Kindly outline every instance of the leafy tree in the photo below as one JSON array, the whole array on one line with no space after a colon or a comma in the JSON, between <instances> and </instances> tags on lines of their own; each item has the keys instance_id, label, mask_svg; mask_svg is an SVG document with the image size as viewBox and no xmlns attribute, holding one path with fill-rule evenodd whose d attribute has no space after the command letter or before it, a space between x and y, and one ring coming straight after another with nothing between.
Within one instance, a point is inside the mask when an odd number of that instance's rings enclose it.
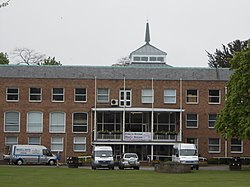
<instances>
[{"instance_id":1,"label":"leafy tree","mask_svg":"<svg viewBox=\"0 0 250 187\"><path fill-rule=\"evenodd\" d=\"M9 0L5 2L4 1L1 5L0 3L0 8L7 6L10 0Z\"/></svg>"},{"instance_id":2,"label":"leafy tree","mask_svg":"<svg viewBox=\"0 0 250 187\"><path fill-rule=\"evenodd\" d=\"M222 44L223 49L222 50L218 49L217 48L214 54L212 54L206 51L207 53L209 64L208 62L209 67L216 68L221 67L223 68L230 67L230 63L229 62L233 57L235 52L240 52L245 49L247 48L248 41L250 41L250 40L243 41L237 40L234 41L229 43L227 46L223 45Z\"/></svg>"},{"instance_id":3,"label":"leafy tree","mask_svg":"<svg viewBox=\"0 0 250 187\"><path fill-rule=\"evenodd\" d=\"M51 58L51 57L46 58L48 59L44 59L43 63L40 64L43 65L56 65L60 66L63 65L59 62L61 61L56 61L55 57Z\"/></svg>"},{"instance_id":4,"label":"leafy tree","mask_svg":"<svg viewBox=\"0 0 250 187\"><path fill-rule=\"evenodd\" d=\"M235 53L234 58L230 61L231 67L234 71L227 85L228 92L226 96L225 106L220 112L217 118L215 125L216 130L223 135L226 139L228 138L235 137L239 139L250 139L250 40L246 48L246 49L241 52Z\"/></svg>"},{"instance_id":5,"label":"leafy tree","mask_svg":"<svg viewBox=\"0 0 250 187\"><path fill-rule=\"evenodd\" d=\"M130 58L128 56L124 56L126 57L123 57L117 60L117 63L116 63L111 66L126 66L130 64Z\"/></svg>"},{"instance_id":6,"label":"leafy tree","mask_svg":"<svg viewBox=\"0 0 250 187\"><path fill-rule=\"evenodd\" d=\"M9 64L9 61L7 53L5 53L1 52L0 55L0 64Z\"/></svg>"}]
</instances>

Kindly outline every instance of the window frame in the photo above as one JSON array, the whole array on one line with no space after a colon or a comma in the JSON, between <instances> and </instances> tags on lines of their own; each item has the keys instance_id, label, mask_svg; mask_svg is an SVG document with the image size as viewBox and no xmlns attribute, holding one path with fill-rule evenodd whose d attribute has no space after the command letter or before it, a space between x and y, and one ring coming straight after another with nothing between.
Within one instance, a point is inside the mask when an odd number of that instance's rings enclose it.
<instances>
[{"instance_id":1,"label":"window frame","mask_svg":"<svg viewBox=\"0 0 250 187\"><path fill-rule=\"evenodd\" d=\"M141 103L146 104L150 104L154 103L154 90L149 88L144 88L146 89L142 89L141 92ZM149 93L144 93L146 92L151 92ZM150 100L147 100L148 99Z\"/></svg>"},{"instance_id":2,"label":"window frame","mask_svg":"<svg viewBox=\"0 0 250 187\"><path fill-rule=\"evenodd\" d=\"M86 152L86 141L86 137L79 136L81 137L77 136L73 138L73 151L76 152ZM82 150L78 149L76 149L74 148L78 145L83 145L83 146L85 149L80 149ZM80 142L76 142L76 138L83 138L84 141Z\"/></svg>"},{"instance_id":3,"label":"window frame","mask_svg":"<svg viewBox=\"0 0 250 187\"><path fill-rule=\"evenodd\" d=\"M17 87L7 87L6 90L6 101L9 102L19 102L19 88ZM17 93L9 93L10 88L11 89L13 90L16 89L17 91ZM9 99L9 97L15 97L16 95L17 99Z\"/></svg>"},{"instance_id":4,"label":"window frame","mask_svg":"<svg viewBox=\"0 0 250 187\"><path fill-rule=\"evenodd\" d=\"M164 95L163 96L165 105L166 104L176 104L177 99L176 98L176 89L164 89ZM174 95L170 95L172 94L166 93L169 91L174 91ZM174 101L172 102L170 101L166 101L170 98L174 98Z\"/></svg>"},{"instance_id":5,"label":"window frame","mask_svg":"<svg viewBox=\"0 0 250 187\"><path fill-rule=\"evenodd\" d=\"M187 89L186 92L186 104L198 104L199 102L199 90L195 89ZM196 91L196 95L189 94L188 91ZM194 97L195 99L196 97L196 101L192 101ZM191 100L191 101L188 100L192 99Z\"/></svg>"},{"instance_id":6,"label":"window frame","mask_svg":"<svg viewBox=\"0 0 250 187\"><path fill-rule=\"evenodd\" d=\"M66 113L64 112L50 112L49 117L50 115L49 124L49 132L52 133L65 133L66 125ZM59 124L53 125L59 127L61 127L59 126L63 127L64 130L62 131L53 131L52 128L53 127L52 124L52 115L56 113L59 114L59 113L63 114L63 120L64 124L62 125L57 125Z\"/></svg>"},{"instance_id":7,"label":"window frame","mask_svg":"<svg viewBox=\"0 0 250 187\"><path fill-rule=\"evenodd\" d=\"M109 103L110 99L110 89L108 88L97 88L97 102L100 103ZM107 97L107 99L106 100L102 100L98 97ZM100 91L103 90L107 91L107 93L99 93L99 91Z\"/></svg>"},{"instance_id":8,"label":"window frame","mask_svg":"<svg viewBox=\"0 0 250 187\"><path fill-rule=\"evenodd\" d=\"M198 126L199 122L199 115L196 113L187 113L186 116L186 128L198 128L199 124ZM188 115L196 115L196 120L188 119ZM196 121L196 126L188 126L188 122L191 122L189 123L194 122Z\"/></svg>"},{"instance_id":9,"label":"window frame","mask_svg":"<svg viewBox=\"0 0 250 187\"><path fill-rule=\"evenodd\" d=\"M21 118L20 114L21 116L20 112L16 111L8 111L4 112L4 132L20 132L20 119ZM17 113L18 115L18 122L16 124L18 125L8 125L11 126L18 126L18 130L12 131L6 130L6 117L7 113Z\"/></svg>"},{"instance_id":10,"label":"window frame","mask_svg":"<svg viewBox=\"0 0 250 187\"><path fill-rule=\"evenodd\" d=\"M60 136L52 136L51 139L51 151L55 152L59 152L57 151L62 152L64 151L64 137ZM55 149L52 147L56 145L61 145L61 149ZM58 138L59 139L60 137L61 141L53 142L53 139L55 139Z\"/></svg>"},{"instance_id":11,"label":"window frame","mask_svg":"<svg viewBox=\"0 0 250 187\"><path fill-rule=\"evenodd\" d=\"M29 90L29 102L42 102L42 88L38 87L30 87ZM40 89L40 93L31 93L31 89ZM35 99L31 99L31 96L39 97L41 99L35 100L37 99L33 100Z\"/></svg>"},{"instance_id":12,"label":"window frame","mask_svg":"<svg viewBox=\"0 0 250 187\"><path fill-rule=\"evenodd\" d=\"M212 129L216 128L214 127L217 115L216 113L209 113L208 116L208 128ZM215 115L215 119L210 119L211 114L212 115ZM212 123L213 123L213 126L209 125Z\"/></svg>"},{"instance_id":13,"label":"window frame","mask_svg":"<svg viewBox=\"0 0 250 187\"><path fill-rule=\"evenodd\" d=\"M209 89L208 92L208 103L213 105L213 104L217 105L215 104L221 104L221 90L219 89ZM210 95L210 91L218 91L219 96L218 94L218 96L216 95L217 96L213 95ZM217 102L210 101L214 98L218 98L219 101Z\"/></svg>"},{"instance_id":14,"label":"window frame","mask_svg":"<svg viewBox=\"0 0 250 187\"><path fill-rule=\"evenodd\" d=\"M231 138L230 143L230 150L232 154L244 153L243 152L243 141L241 140L236 139L238 138ZM232 140L236 140L242 142L239 144L232 144ZM240 151L236 151L232 150L232 147L240 147Z\"/></svg>"},{"instance_id":15,"label":"window frame","mask_svg":"<svg viewBox=\"0 0 250 187\"><path fill-rule=\"evenodd\" d=\"M26 132L29 133L43 133L43 112L37 111L31 111L27 112L27 121ZM30 131L29 128L29 122L30 118L29 120L29 115L33 113L33 114L36 113L37 115L37 113L41 114L40 118L41 116L41 120L40 123L41 121L40 131Z\"/></svg>"},{"instance_id":16,"label":"window frame","mask_svg":"<svg viewBox=\"0 0 250 187\"><path fill-rule=\"evenodd\" d=\"M72 115L72 133L88 133L88 113L86 112L73 112ZM82 114L86 114L86 125L78 125L74 125L74 115L76 114L80 114L78 113ZM82 132L77 131L79 132L75 131L74 132L74 128L76 126L77 127L81 126L79 127L86 127L86 131L80 131Z\"/></svg>"},{"instance_id":17,"label":"window frame","mask_svg":"<svg viewBox=\"0 0 250 187\"><path fill-rule=\"evenodd\" d=\"M28 139L28 145L41 145L41 137L39 136L29 136ZM39 140L37 144L35 143L31 143L30 140L32 138L38 138Z\"/></svg>"},{"instance_id":18,"label":"window frame","mask_svg":"<svg viewBox=\"0 0 250 187\"><path fill-rule=\"evenodd\" d=\"M65 88L59 87L55 87L57 88L52 88L51 93L52 91L52 99L51 97L52 102L64 102L65 94ZM54 89L62 89L62 93L54 93ZM63 100L58 100L54 97L60 97L61 95L62 99Z\"/></svg>"},{"instance_id":19,"label":"window frame","mask_svg":"<svg viewBox=\"0 0 250 187\"><path fill-rule=\"evenodd\" d=\"M120 89L119 94L119 106L122 107L131 107L132 105L132 91L131 89L127 89L123 90L125 89ZM129 99L127 99L127 95L129 92ZM124 93L123 96L124 97L122 100L122 93Z\"/></svg>"},{"instance_id":20,"label":"window frame","mask_svg":"<svg viewBox=\"0 0 250 187\"><path fill-rule=\"evenodd\" d=\"M208 153L220 153L221 151L221 139L219 138L208 138ZM219 140L218 144L212 144L211 145L210 140ZM218 147L218 151L210 151L209 147L210 148L211 147Z\"/></svg>"},{"instance_id":21,"label":"window frame","mask_svg":"<svg viewBox=\"0 0 250 187\"><path fill-rule=\"evenodd\" d=\"M85 103L87 102L87 88L81 88L77 87L79 88L74 88L74 102ZM77 89L84 89L85 91L85 93L79 93L81 94L77 93ZM77 97L84 97L82 98L86 97L85 98L84 100L77 100Z\"/></svg>"}]
</instances>

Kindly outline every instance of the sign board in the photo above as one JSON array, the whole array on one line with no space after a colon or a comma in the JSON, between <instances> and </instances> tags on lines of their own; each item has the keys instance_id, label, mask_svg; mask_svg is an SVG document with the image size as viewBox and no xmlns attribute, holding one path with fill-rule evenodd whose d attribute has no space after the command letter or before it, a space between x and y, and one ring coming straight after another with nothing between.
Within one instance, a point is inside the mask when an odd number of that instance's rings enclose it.
<instances>
[{"instance_id":1,"label":"sign board","mask_svg":"<svg viewBox=\"0 0 250 187\"><path fill-rule=\"evenodd\" d=\"M124 140L127 141L150 141L152 136L153 135L149 132L125 132L124 135Z\"/></svg>"}]
</instances>

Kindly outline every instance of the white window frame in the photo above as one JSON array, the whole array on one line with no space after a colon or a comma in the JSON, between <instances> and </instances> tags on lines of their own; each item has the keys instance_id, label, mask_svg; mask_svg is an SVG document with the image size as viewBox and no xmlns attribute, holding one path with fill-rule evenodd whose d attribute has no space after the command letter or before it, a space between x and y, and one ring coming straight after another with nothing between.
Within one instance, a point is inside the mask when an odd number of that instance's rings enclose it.
<instances>
[{"instance_id":1,"label":"white window frame","mask_svg":"<svg viewBox=\"0 0 250 187\"><path fill-rule=\"evenodd\" d=\"M51 151L55 151L54 152L58 151L62 152L64 149L64 137L58 136L55 136L51 137ZM57 149L52 146L59 146L62 148ZM56 140L57 139L57 141L53 141Z\"/></svg>"},{"instance_id":2,"label":"white window frame","mask_svg":"<svg viewBox=\"0 0 250 187\"><path fill-rule=\"evenodd\" d=\"M16 111L6 111L4 114L4 132L20 132L20 112ZM7 113L17 113L18 115L18 122L15 124L17 125L13 124L15 125L11 124L13 123L13 121L9 124L7 125L9 126L18 126L18 130L13 131L7 130L6 129L6 117Z\"/></svg>"},{"instance_id":3,"label":"white window frame","mask_svg":"<svg viewBox=\"0 0 250 187\"><path fill-rule=\"evenodd\" d=\"M42 100L42 88L38 87L30 87L29 90L29 102L41 102ZM40 89L40 93L31 93L31 89ZM34 99L31 99L32 96L36 96L41 98L40 99L36 99L38 100Z\"/></svg>"},{"instance_id":4,"label":"white window frame","mask_svg":"<svg viewBox=\"0 0 250 187\"><path fill-rule=\"evenodd\" d=\"M132 105L132 90L128 89L130 90L126 89L126 90L121 89L119 93L119 106L121 107L125 107L123 106L127 107L131 107ZM128 100L127 97L128 93L130 94L130 98ZM122 100L122 93L124 93L124 97Z\"/></svg>"},{"instance_id":5,"label":"white window frame","mask_svg":"<svg viewBox=\"0 0 250 187\"><path fill-rule=\"evenodd\" d=\"M109 99L110 91L108 88L98 88L97 91L97 102L100 103L109 103L110 97ZM107 91L107 93L99 93L99 91L100 91L103 90ZM103 97L108 98L106 100L102 99L99 98L101 97Z\"/></svg>"},{"instance_id":6,"label":"white window frame","mask_svg":"<svg viewBox=\"0 0 250 187\"><path fill-rule=\"evenodd\" d=\"M27 132L30 133L42 133L43 131L43 113L39 111L31 111L27 113ZM41 117L39 123L40 121L40 126L39 126L37 120L38 122L38 119L33 121L33 122L30 123L30 116L28 115L34 114L38 114L38 112L41 116L39 117ZM29 128L33 126L30 126L32 123L34 128L34 126L37 126L41 128L39 130L35 130L34 132L34 130L30 130Z\"/></svg>"},{"instance_id":7,"label":"white window frame","mask_svg":"<svg viewBox=\"0 0 250 187\"><path fill-rule=\"evenodd\" d=\"M72 132L75 133L87 133L88 131L88 113L86 112L76 112L72 113ZM86 114L86 125L74 125L74 114L78 114L76 113L85 114ZM76 126L82 127L86 127L86 131L82 131L80 132L74 131L74 127L78 127Z\"/></svg>"},{"instance_id":8,"label":"white window frame","mask_svg":"<svg viewBox=\"0 0 250 187\"><path fill-rule=\"evenodd\" d=\"M18 102L19 100L19 88L15 87L10 87L6 88L6 101L9 102ZM9 93L9 89L16 89L17 91L17 93ZM18 98L13 100L9 99L8 99L8 96L15 96Z\"/></svg>"},{"instance_id":9,"label":"white window frame","mask_svg":"<svg viewBox=\"0 0 250 187\"><path fill-rule=\"evenodd\" d=\"M199 90L195 89L187 89L186 92L186 104L198 104L199 102ZM194 95L188 94L188 91L196 91L196 95ZM194 99L197 101L192 101ZM192 99L191 100L191 101L188 100Z\"/></svg>"},{"instance_id":10,"label":"white window frame","mask_svg":"<svg viewBox=\"0 0 250 187\"><path fill-rule=\"evenodd\" d=\"M199 122L199 115L195 113L187 113L186 116L186 128L198 128L199 124L198 126ZM196 115L196 120L188 119L188 115ZM195 126L188 126L188 122L196 122L197 125Z\"/></svg>"},{"instance_id":11,"label":"white window frame","mask_svg":"<svg viewBox=\"0 0 250 187\"><path fill-rule=\"evenodd\" d=\"M76 152L86 152L86 137L78 137L74 137L73 144L73 151ZM82 149L76 149L77 146L81 145L80 146L82 145L84 148ZM83 141L79 141L76 139L81 139L82 138Z\"/></svg>"},{"instance_id":12,"label":"white window frame","mask_svg":"<svg viewBox=\"0 0 250 187\"><path fill-rule=\"evenodd\" d=\"M53 102L64 102L65 94L65 89L60 87L56 87L58 88L52 88L51 93L52 91L52 99L51 97L52 101ZM54 89L62 89L62 93L54 93ZM54 96L57 97L58 96L62 96L62 100L58 100L54 98Z\"/></svg>"},{"instance_id":13,"label":"white window frame","mask_svg":"<svg viewBox=\"0 0 250 187\"><path fill-rule=\"evenodd\" d=\"M141 92L141 102L144 104L150 104L154 103L154 90L152 89L142 89Z\"/></svg>"},{"instance_id":14,"label":"white window frame","mask_svg":"<svg viewBox=\"0 0 250 187\"><path fill-rule=\"evenodd\" d=\"M9 146L18 144L18 136L14 136L10 135L11 136L5 136L5 146ZM8 137L9 138L16 138L16 141L11 142L7 142Z\"/></svg>"},{"instance_id":15,"label":"white window frame","mask_svg":"<svg viewBox=\"0 0 250 187\"><path fill-rule=\"evenodd\" d=\"M28 144L31 145L41 145L41 137L39 136L31 136L29 137L28 138ZM31 139L33 138L37 138L39 140L38 143L31 143Z\"/></svg>"},{"instance_id":16,"label":"white window frame","mask_svg":"<svg viewBox=\"0 0 250 187\"><path fill-rule=\"evenodd\" d=\"M164 103L169 104L176 104L176 89L164 89ZM169 101L170 98L171 101Z\"/></svg>"},{"instance_id":17,"label":"white window frame","mask_svg":"<svg viewBox=\"0 0 250 187\"><path fill-rule=\"evenodd\" d=\"M50 112L50 117L49 132L52 133L65 133L66 123L66 113L64 112ZM55 114L63 114L63 124L52 124L52 115ZM56 131L51 129L54 127L57 127L55 126L59 127L63 127L63 131L57 130Z\"/></svg>"},{"instance_id":18,"label":"white window frame","mask_svg":"<svg viewBox=\"0 0 250 187\"><path fill-rule=\"evenodd\" d=\"M231 153L243 153L243 141L241 141L241 144L232 144L232 140L234 139L238 139L236 138L231 138L231 143L230 141L231 145L230 147ZM233 152L232 147L241 147L241 151L234 151Z\"/></svg>"},{"instance_id":19,"label":"white window frame","mask_svg":"<svg viewBox=\"0 0 250 187\"><path fill-rule=\"evenodd\" d=\"M217 116L218 115L214 113L210 113L209 115L208 113L208 128L214 129L215 128L213 124L213 126L209 125L212 123L215 124L216 118L217 117L215 117L214 121L213 119L210 119L211 114L212 115L216 115Z\"/></svg>"},{"instance_id":20,"label":"white window frame","mask_svg":"<svg viewBox=\"0 0 250 187\"><path fill-rule=\"evenodd\" d=\"M221 151L221 139L217 138L209 138L208 141L208 153L220 153ZM219 140L219 144L212 144L211 145L210 140L215 140L213 139ZM218 151L211 151L210 152L209 147L218 147Z\"/></svg>"},{"instance_id":21,"label":"white window frame","mask_svg":"<svg viewBox=\"0 0 250 187\"><path fill-rule=\"evenodd\" d=\"M208 103L211 104L220 104L221 102L221 90L219 89L209 89L208 92ZM219 95L218 96L216 95L217 96L211 95L210 96L210 91L219 91ZM219 101L217 102L213 102L210 100L214 98L218 98Z\"/></svg>"},{"instance_id":22,"label":"white window frame","mask_svg":"<svg viewBox=\"0 0 250 187\"><path fill-rule=\"evenodd\" d=\"M85 103L87 102L87 88L75 88L74 91L74 102L78 102ZM85 91L85 93L76 93L77 89L84 89ZM85 97L85 100L77 100L78 95L80 97Z\"/></svg>"}]
</instances>

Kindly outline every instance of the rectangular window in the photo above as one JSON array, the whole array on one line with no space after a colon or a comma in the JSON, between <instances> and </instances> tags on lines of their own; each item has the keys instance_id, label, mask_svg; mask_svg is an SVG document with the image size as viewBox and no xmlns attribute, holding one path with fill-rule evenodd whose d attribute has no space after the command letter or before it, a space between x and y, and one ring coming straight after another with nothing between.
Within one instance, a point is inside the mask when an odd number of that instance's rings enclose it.
<instances>
[{"instance_id":1,"label":"rectangular window","mask_svg":"<svg viewBox=\"0 0 250 187\"><path fill-rule=\"evenodd\" d=\"M142 89L141 93L141 97L142 103L150 103L154 102L154 90L150 89Z\"/></svg>"},{"instance_id":2,"label":"rectangular window","mask_svg":"<svg viewBox=\"0 0 250 187\"><path fill-rule=\"evenodd\" d=\"M11 112L5 112L5 116L4 114L5 119L4 130L6 132L20 132L20 113L18 112L13 111Z\"/></svg>"},{"instance_id":3,"label":"rectangular window","mask_svg":"<svg viewBox=\"0 0 250 187\"><path fill-rule=\"evenodd\" d=\"M141 57L141 61L148 61L148 57Z\"/></svg>"},{"instance_id":4,"label":"rectangular window","mask_svg":"<svg viewBox=\"0 0 250 187\"><path fill-rule=\"evenodd\" d=\"M132 103L132 91L130 90L120 90L120 97L119 104L122 108L124 106L128 107L131 107Z\"/></svg>"},{"instance_id":5,"label":"rectangular window","mask_svg":"<svg viewBox=\"0 0 250 187\"><path fill-rule=\"evenodd\" d=\"M5 146L10 146L18 144L18 137L16 136L6 136L5 141Z\"/></svg>"},{"instance_id":6,"label":"rectangular window","mask_svg":"<svg viewBox=\"0 0 250 187\"><path fill-rule=\"evenodd\" d=\"M208 127L210 128L214 128L215 123L217 115L218 114L209 114L208 117Z\"/></svg>"},{"instance_id":7,"label":"rectangular window","mask_svg":"<svg viewBox=\"0 0 250 187\"><path fill-rule=\"evenodd\" d=\"M74 134L76 132L87 132L87 113L73 113L73 130Z\"/></svg>"},{"instance_id":8,"label":"rectangular window","mask_svg":"<svg viewBox=\"0 0 250 187\"><path fill-rule=\"evenodd\" d=\"M198 102L198 90L187 90L186 93L186 103L191 104L197 104Z\"/></svg>"},{"instance_id":9,"label":"rectangular window","mask_svg":"<svg viewBox=\"0 0 250 187\"><path fill-rule=\"evenodd\" d=\"M55 102L63 102L64 100L64 88L53 88L52 91L52 101Z\"/></svg>"},{"instance_id":10,"label":"rectangular window","mask_svg":"<svg viewBox=\"0 0 250 187\"><path fill-rule=\"evenodd\" d=\"M243 141L239 140L235 138L232 138L231 141L231 153L242 153L243 151Z\"/></svg>"},{"instance_id":11,"label":"rectangular window","mask_svg":"<svg viewBox=\"0 0 250 187\"><path fill-rule=\"evenodd\" d=\"M87 95L86 88L75 88L75 102L86 102L87 100Z\"/></svg>"},{"instance_id":12,"label":"rectangular window","mask_svg":"<svg viewBox=\"0 0 250 187\"><path fill-rule=\"evenodd\" d=\"M37 136L38 137L29 137L28 140L28 144L31 145L41 145L41 137Z\"/></svg>"},{"instance_id":13,"label":"rectangular window","mask_svg":"<svg viewBox=\"0 0 250 187\"><path fill-rule=\"evenodd\" d=\"M150 61L152 62L157 60L157 58L155 57L150 57Z\"/></svg>"},{"instance_id":14,"label":"rectangular window","mask_svg":"<svg viewBox=\"0 0 250 187\"><path fill-rule=\"evenodd\" d=\"M30 88L29 91L29 101L32 102L41 102L42 100L42 89L40 88Z\"/></svg>"},{"instance_id":15,"label":"rectangular window","mask_svg":"<svg viewBox=\"0 0 250 187\"><path fill-rule=\"evenodd\" d=\"M186 141L188 143L195 144L198 150L198 138L187 138Z\"/></svg>"},{"instance_id":16,"label":"rectangular window","mask_svg":"<svg viewBox=\"0 0 250 187\"><path fill-rule=\"evenodd\" d=\"M36 133L41 133L43 130L43 116L42 112L28 112L27 123L27 132Z\"/></svg>"},{"instance_id":17,"label":"rectangular window","mask_svg":"<svg viewBox=\"0 0 250 187\"><path fill-rule=\"evenodd\" d=\"M208 141L208 152L211 153L220 153L220 139L218 138L209 138Z\"/></svg>"},{"instance_id":18,"label":"rectangular window","mask_svg":"<svg viewBox=\"0 0 250 187\"><path fill-rule=\"evenodd\" d=\"M65 133L65 113L63 112L54 112L50 113L50 125L49 129L50 133Z\"/></svg>"},{"instance_id":19,"label":"rectangular window","mask_svg":"<svg viewBox=\"0 0 250 187\"><path fill-rule=\"evenodd\" d=\"M133 57L134 61L140 61L140 57Z\"/></svg>"},{"instance_id":20,"label":"rectangular window","mask_svg":"<svg viewBox=\"0 0 250 187\"><path fill-rule=\"evenodd\" d=\"M164 103L176 103L176 90L174 89L165 89L164 92Z\"/></svg>"},{"instance_id":21,"label":"rectangular window","mask_svg":"<svg viewBox=\"0 0 250 187\"><path fill-rule=\"evenodd\" d=\"M209 90L209 104L220 104L220 99L221 95L220 97L221 93L220 95L220 90Z\"/></svg>"},{"instance_id":22,"label":"rectangular window","mask_svg":"<svg viewBox=\"0 0 250 187\"><path fill-rule=\"evenodd\" d=\"M74 152L85 152L86 150L86 137L74 137L74 143L73 141L74 145L73 146Z\"/></svg>"},{"instance_id":23,"label":"rectangular window","mask_svg":"<svg viewBox=\"0 0 250 187\"><path fill-rule=\"evenodd\" d=\"M11 102L15 102L19 101L19 89L17 88L7 88L6 93L6 100Z\"/></svg>"},{"instance_id":24,"label":"rectangular window","mask_svg":"<svg viewBox=\"0 0 250 187\"><path fill-rule=\"evenodd\" d=\"M198 128L198 115L196 114L187 114L186 117L186 127L189 128Z\"/></svg>"},{"instance_id":25,"label":"rectangular window","mask_svg":"<svg viewBox=\"0 0 250 187\"><path fill-rule=\"evenodd\" d=\"M109 89L107 88L98 88L97 91L97 102L104 103L108 103L109 101Z\"/></svg>"},{"instance_id":26,"label":"rectangular window","mask_svg":"<svg viewBox=\"0 0 250 187\"><path fill-rule=\"evenodd\" d=\"M51 140L51 151L63 151L64 147L64 143L63 145L64 138L63 137L59 137L55 136L57 137L52 137Z\"/></svg>"},{"instance_id":27,"label":"rectangular window","mask_svg":"<svg viewBox=\"0 0 250 187\"><path fill-rule=\"evenodd\" d=\"M164 57L157 57L157 61L163 62L164 61Z\"/></svg>"}]
</instances>

